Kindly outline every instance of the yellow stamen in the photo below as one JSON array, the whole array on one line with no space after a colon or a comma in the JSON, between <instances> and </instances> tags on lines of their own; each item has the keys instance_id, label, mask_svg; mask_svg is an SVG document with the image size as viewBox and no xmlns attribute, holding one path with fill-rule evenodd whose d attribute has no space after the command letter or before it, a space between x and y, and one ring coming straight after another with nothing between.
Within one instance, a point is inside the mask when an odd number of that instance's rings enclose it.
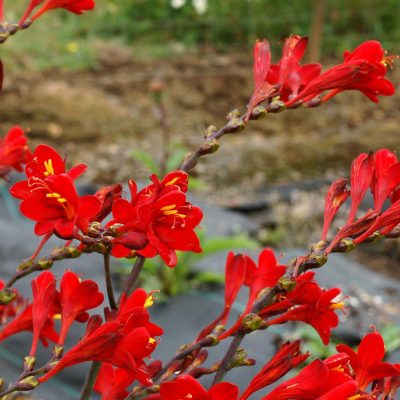
<instances>
[{"instance_id":1,"label":"yellow stamen","mask_svg":"<svg viewBox=\"0 0 400 400\"><path fill-rule=\"evenodd\" d=\"M52 193L50 193L46 194L46 197L51 198L56 198L58 199L62 196L58 193L54 192Z\"/></svg>"},{"instance_id":2,"label":"yellow stamen","mask_svg":"<svg viewBox=\"0 0 400 400\"><path fill-rule=\"evenodd\" d=\"M62 318L61 314L54 314L53 317L53 319L57 320L61 320Z\"/></svg>"},{"instance_id":3,"label":"yellow stamen","mask_svg":"<svg viewBox=\"0 0 400 400\"><path fill-rule=\"evenodd\" d=\"M179 178L177 177L174 178L170 181L165 184L165 186L169 186L175 184L176 180L177 182Z\"/></svg>"},{"instance_id":4,"label":"yellow stamen","mask_svg":"<svg viewBox=\"0 0 400 400\"><path fill-rule=\"evenodd\" d=\"M154 338L149 338L149 344L154 344L156 341Z\"/></svg>"},{"instance_id":5,"label":"yellow stamen","mask_svg":"<svg viewBox=\"0 0 400 400\"><path fill-rule=\"evenodd\" d=\"M347 398L347 400L355 400L360 398L362 396L359 394L357 394L353 396Z\"/></svg>"},{"instance_id":6,"label":"yellow stamen","mask_svg":"<svg viewBox=\"0 0 400 400\"><path fill-rule=\"evenodd\" d=\"M147 308L151 307L154 303L154 299L152 295L149 295L146 300L144 304L144 307Z\"/></svg>"},{"instance_id":7,"label":"yellow stamen","mask_svg":"<svg viewBox=\"0 0 400 400\"><path fill-rule=\"evenodd\" d=\"M178 214L178 210L172 210L168 211L164 211L164 215L173 215Z\"/></svg>"},{"instance_id":8,"label":"yellow stamen","mask_svg":"<svg viewBox=\"0 0 400 400\"><path fill-rule=\"evenodd\" d=\"M340 302L336 303L332 303L330 306L331 309L343 309L345 307L345 303L343 302Z\"/></svg>"},{"instance_id":9,"label":"yellow stamen","mask_svg":"<svg viewBox=\"0 0 400 400\"><path fill-rule=\"evenodd\" d=\"M56 200L60 203L66 203L67 201L67 199L65 198L59 198Z\"/></svg>"},{"instance_id":10,"label":"yellow stamen","mask_svg":"<svg viewBox=\"0 0 400 400\"><path fill-rule=\"evenodd\" d=\"M163 212L168 211L175 209L176 205L174 204L171 205L162 207L160 210Z\"/></svg>"},{"instance_id":11,"label":"yellow stamen","mask_svg":"<svg viewBox=\"0 0 400 400\"><path fill-rule=\"evenodd\" d=\"M183 214L177 214L174 216L182 218L186 218L187 216Z\"/></svg>"},{"instance_id":12,"label":"yellow stamen","mask_svg":"<svg viewBox=\"0 0 400 400\"><path fill-rule=\"evenodd\" d=\"M45 176L54 175L54 171L52 163L52 159L48 159L50 160L44 162L44 166L46 170L44 173Z\"/></svg>"}]
</instances>

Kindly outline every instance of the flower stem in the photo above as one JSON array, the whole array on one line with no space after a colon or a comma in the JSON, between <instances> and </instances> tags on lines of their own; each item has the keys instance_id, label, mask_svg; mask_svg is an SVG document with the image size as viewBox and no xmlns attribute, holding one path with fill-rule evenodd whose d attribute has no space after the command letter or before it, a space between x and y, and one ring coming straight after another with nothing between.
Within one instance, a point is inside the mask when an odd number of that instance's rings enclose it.
<instances>
[{"instance_id":1,"label":"flower stem","mask_svg":"<svg viewBox=\"0 0 400 400\"><path fill-rule=\"evenodd\" d=\"M84 385L82 389L80 400L89 400L92 393L95 382L99 372L101 363L96 361L92 363L90 369L86 377Z\"/></svg>"},{"instance_id":2,"label":"flower stem","mask_svg":"<svg viewBox=\"0 0 400 400\"><path fill-rule=\"evenodd\" d=\"M132 269L126 284L124 292L125 293L129 296L130 294L137 284L141 272L145 261L145 257L138 255Z\"/></svg>"},{"instance_id":3,"label":"flower stem","mask_svg":"<svg viewBox=\"0 0 400 400\"><path fill-rule=\"evenodd\" d=\"M113 310L117 310L118 306L115 299L113 288L111 275L110 268L110 254L111 253L107 252L103 255L104 259L104 264L105 278L107 290L107 292L110 308Z\"/></svg>"}]
</instances>

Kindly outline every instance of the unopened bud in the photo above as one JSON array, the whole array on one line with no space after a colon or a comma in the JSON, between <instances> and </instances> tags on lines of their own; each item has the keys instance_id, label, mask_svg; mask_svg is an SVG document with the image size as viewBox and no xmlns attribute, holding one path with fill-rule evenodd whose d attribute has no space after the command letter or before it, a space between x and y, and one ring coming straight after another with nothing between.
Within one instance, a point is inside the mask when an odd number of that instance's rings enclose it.
<instances>
[{"instance_id":1,"label":"unopened bud","mask_svg":"<svg viewBox=\"0 0 400 400\"><path fill-rule=\"evenodd\" d=\"M35 388L39 385L38 379L34 376L29 376L25 378L18 382L16 386L17 390L22 391L27 391L31 390Z\"/></svg>"},{"instance_id":2,"label":"unopened bud","mask_svg":"<svg viewBox=\"0 0 400 400\"><path fill-rule=\"evenodd\" d=\"M87 245L93 245L97 243L96 239L92 238L88 236L83 236L82 239L82 243L86 244Z\"/></svg>"},{"instance_id":3,"label":"unopened bud","mask_svg":"<svg viewBox=\"0 0 400 400\"><path fill-rule=\"evenodd\" d=\"M246 361L247 353L243 348L239 348L236 352L234 359L233 359L231 364L230 367L231 368L239 367L244 365Z\"/></svg>"},{"instance_id":4,"label":"unopened bud","mask_svg":"<svg viewBox=\"0 0 400 400\"><path fill-rule=\"evenodd\" d=\"M218 345L220 342L220 340L217 335L209 334L211 335L207 335L202 341L203 345L203 347L210 347Z\"/></svg>"},{"instance_id":5,"label":"unopened bud","mask_svg":"<svg viewBox=\"0 0 400 400\"><path fill-rule=\"evenodd\" d=\"M76 247L74 247L70 246L72 247L68 247L68 253L70 258L76 258L80 256L81 256L82 252Z\"/></svg>"},{"instance_id":6,"label":"unopened bud","mask_svg":"<svg viewBox=\"0 0 400 400\"><path fill-rule=\"evenodd\" d=\"M304 107L309 108L313 108L317 107L321 105L321 97L316 97L311 100L302 104Z\"/></svg>"},{"instance_id":7,"label":"unopened bud","mask_svg":"<svg viewBox=\"0 0 400 400\"><path fill-rule=\"evenodd\" d=\"M237 109L235 109L231 111L226 115L226 118L228 121L234 119L241 117L239 116L241 115L239 110Z\"/></svg>"},{"instance_id":8,"label":"unopened bud","mask_svg":"<svg viewBox=\"0 0 400 400\"><path fill-rule=\"evenodd\" d=\"M308 258L303 264L304 268L304 270L319 268L321 267L327 262L328 258L326 254L324 253L314 253L316 254L311 254Z\"/></svg>"},{"instance_id":9,"label":"unopened bud","mask_svg":"<svg viewBox=\"0 0 400 400\"><path fill-rule=\"evenodd\" d=\"M1 290L0 291L0 305L6 305L16 298L16 293L11 289L6 287Z\"/></svg>"},{"instance_id":10,"label":"unopened bud","mask_svg":"<svg viewBox=\"0 0 400 400\"><path fill-rule=\"evenodd\" d=\"M292 291L295 287L296 285L296 281L287 277L284 276L280 278L278 282L281 287L287 292L288 292Z\"/></svg>"},{"instance_id":11,"label":"unopened bud","mask_svg":"<svg viewBox=\"0 0 400 400\"><path fill-rule=\"evenodd\" d=\"M229 121L227 125L226 125L224 130L225 130L226 133L235 133L240 131L244 129L245 125L244 121L240 118L234 118L230 120Z\"/></svg>"},{"instance_id":12,"label":"unopened bud","mask_svg":"<svg viewBox=\"0 0 400 400\"><path fill-rule=\"evenodd\" d=\"M352 251L355 247L356 246L352 238L348 237L342 239L339 244L341 251L345 253Z\"/></svg>"},{"instance_id":13,"label":"unopened bud","mask_svg":"<svg viewBox=\"0 0 400 400\"><path fill-rule=\"evenodd\" d=\"M263 321L261 317L256 314L252 313L245 316L242 321L242 329L246 331L247 332L252 332L258 330L261 326Z\"/></svg>"},{"instance_id":14,"label":"unopened bud","mask_svg":"<svg viewBox=\"0 0 400 400\"><path fill-rule=\"evenodd\" d=\"M37 263L39 267L40 270L46 270L50 269L53 265L53 261L51 259L47 258L41 258L43 259L39 259L39 261Z\"/></svg>"},{"instance_id":15,"label":"unopened bud","mask_svg":"<svg viewBox=\"0 0 400 400\"><path fill-rule=\"evenodd\" d=\"M285 103L278 99L280 98L275 98L266 108L267 112L272 113L278 113L284 111L286 108L284 104Z\"/></svg>"},{"instance_id":16,"label":"unopened bud","mask_svg":"<svg viewBox=\"0 0 400 400\"><path fill-rule=\"evenodd\" d=\"M322 251L326 249L326 245L327 245L325 241L320 241L316 243L314 243L311 247L311 252L315 252Z\"/></svg>"},{"instance_id":17,"label":"unopened bud","mask_svg":"<svg viewBox=\"0 0 400 400\"><path fill-rule=\"evenodd\" d=\"M207 138L213 137L211 136L217 132L217 128L213 125L210 125L204 132L204 139L209 139Z\"/></svg>"},{"instance_id":18,"label":"unopened bud","mask_svg":"<svg viewBox=\"0 0 400 400\"><path fill-rule=\"evenodd\" d=\"M60 359L62 357L64 349L63 346L61 346L55 345L53 349L53 354L55 358L56 359Z\"/></svg>"},{"instance_id":19,"label":"unopened bud","mask_svg":"<svg viewBox=\"0 0 400 400\"><path fill-rule=\"evenodd\" d=\"M29 371L33 370L34 367L36 362L36 358L33 356L26 356L24 359L24 369L25 371Z\"/></svg>"},{"instance_id":20,"label":"unopened bud","mask_svg":"<svg viewBox=\"0 0 400 400\"><path fill-rule=\"evenodd\" d=\"M0 378L0 391L2 389L5 382L3 378Z\"/></svg>"},{"instance_id":21,"label":"unopened bud","mask_svg":"<svg viewBox=\"0 0 400 400\"><path fill-rule=\"evenodd\" d=\"M264 106L259 105L252 110L250 117L251 120L257 120L262 118L266 116L268 112Z\"/></svg>"},{"instance_id":22,"label":"unopened bud","mask_svg":"<svg viewBox=\"0 0 400 400\"><path fill-rule=\"evenodd\" d=\"M29 269L33 264L34 260L30 259L29 260L25 260L21 262L19 266L17 268L18 271L23 271Z\"/></svg>"}]
</instances>

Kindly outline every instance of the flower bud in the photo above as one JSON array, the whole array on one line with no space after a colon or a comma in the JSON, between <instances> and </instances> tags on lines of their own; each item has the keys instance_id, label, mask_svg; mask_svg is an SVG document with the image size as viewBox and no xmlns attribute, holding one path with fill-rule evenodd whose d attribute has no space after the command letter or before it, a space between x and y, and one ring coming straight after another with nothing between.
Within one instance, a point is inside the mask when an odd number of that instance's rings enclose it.
<instances>
[{"instance_id":1,"label":"flower bud","mask_svg":"<svg viewBox=\"0 0 400 400\"><path fill-rule=\"evenodd\" d=\"M295 287L296 285L296 281L287 277L283 276L279 279L278 284L287 292L288 292L292 291Z\"/></svg>"},{"instance_id":2,"label":"flower bud","mask_svg":"<svg viewBox=\"0 0 400 400\"><path fill-rule=\"evenodd\" d=\"M275 98L266 108L266 111L269 113L278 113L283 111L286 109L284 104L279 98Z\"/></svg>"},{"instance_id":3,"label":"flower bud","mask_svg":"<svg viewBox=\"0 0 400 400\"><path fill-rule=\"evenodd\" d=\"M253 109L249 118L249 119L253 120L257 120L262 118L266 116L268 112L267 113L267 109L263 106L259 105Z\"/></svg>"},{"instance_id":4,"label":"flower bud","mask_svg":"<svg viewBox=\"0 0 400 400\"><path fill-rule=\"evenodd\" d=\"M226 115L226 119L229 121L233 119L236 119L240 117L240 115L241 115L239 110L237 109L235 109L231 111Z\"/></svg>"},{"instance_id":5,"label":"flower bud","mask_svg":"<svg viewBox=\"0 0 400 400\"><path fill-rule=\"evenodd\" d=\"M244 129L245 125L244 121L240 118L234 118L230 120L229 120L228 124L225 127L225 132L228 133L235 133L240 131Z\"/></svg>"},{"instance_id":6,"label":"flower bud","mask_svg":"<svg viewBox=\"0 0 400 400\"><path fill-rule=\"evenodd\" d=\"M6 305L10 303L11 301L15 299L16 295L16 293L11 289L6 287L1 290L0 291L0 305Z\"/></svg>"},{"instance_id":7,"label":"flower bud","mask_svg":"<svg viewBox=\"0 0 400 400\"><path fill-rule=\"evenodd\" d=\"M35 388L39 385L38 379L34 376L29 376L25 378L18 382L16 386L17 390L22 391L27 391L31 390Z\"/></svg>"},{"instance_id":8,"label":"flower bud","mask_svg":"<svg viewBox=\"0 0 400 400\"><path fill-rule=\"evenodd\" d=\"M34 260L30 259L29 260L25 260L21 262L19 266L17 267L17 271L19 272L24 271L30 268L33 264Z\"/></svg>"},{"instance_id":9,"label":"flower bud","mask_svg":"<svg viewBox=\"0 0 400 400\"><path fill-rule=\"evenodd\" d=\"M72 247L72 246L67 248L68 252L68 256L71 258L75 258L79 257L82 253L77 247Z\"/></svg>"},{"instance_id":10,"label":"flower bud","mask_svg":"<svg viewBox=\"0 0 400 400\"><path fill-rule=\"evenodd\" d=\"M213 125L210 125L204 132L204 139L208 139L209 138L214 134L217 132L217 128Z\"/></svg>"},{"instance_id":11,"label":"flower bud","mask_svg":"<svg viewBox=\"0 0 400 400\"><path fill-rule=\"evenodd\" d=\"M38 263L37 263L41 271L42 270L46 270L50 269L53 265L53 260L52 260L48 258L41 258L43 259L39 259Z\"/></svg>"},{"instance_id":12,"label":"flower bud","mask_svg":"<svg viewBox=\"0 0 400 400\"><path fill-rule=\"evenodd\" d=\"M262 319L259 315L252 313L250 313L243 318L242 323L242 329L247 332L252 332L258 330L261 326L263 321Z\"/></svg>"},{"instance_id":13,"label":"flower bud","mask_svg":"<svg viewBox=\"0 0 400 400\"><path fill-rule=\"evenodd\" d=\"M32 371L34 368L36 362L36 358L33 356L26 356L24 359L24 370L27 371Z\"/></svg>"}]
</instances>

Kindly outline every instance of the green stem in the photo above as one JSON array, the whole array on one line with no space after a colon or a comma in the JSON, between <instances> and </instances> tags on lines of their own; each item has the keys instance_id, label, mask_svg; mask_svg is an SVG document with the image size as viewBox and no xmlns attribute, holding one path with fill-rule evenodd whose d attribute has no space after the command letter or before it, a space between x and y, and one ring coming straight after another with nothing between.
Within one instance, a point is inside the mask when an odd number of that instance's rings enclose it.
<instances>
[{"instance_id":1,"label":"green stem","mask_svg":"<svg viewBox=\"0 0 400 400\"><path fill-rule=\"evenodd\" d=\"M101 364L102 363L94 361L96 362L92 362L90 369L86 377L86 379L81 393L80 400L89 400L93 390L94 385L100 369Z\"/></svg>"}]
</instances>

